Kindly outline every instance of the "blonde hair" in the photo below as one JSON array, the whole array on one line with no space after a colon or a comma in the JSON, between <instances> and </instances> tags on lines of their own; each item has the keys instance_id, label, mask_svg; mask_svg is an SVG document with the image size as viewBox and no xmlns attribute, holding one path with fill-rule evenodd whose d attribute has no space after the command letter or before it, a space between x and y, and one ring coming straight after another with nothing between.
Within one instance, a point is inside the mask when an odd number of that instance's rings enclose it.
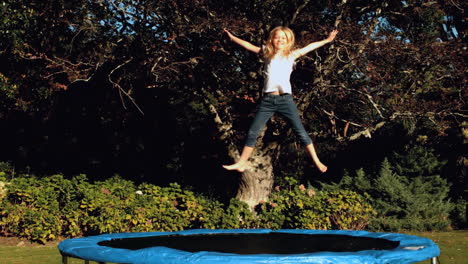
<instances>
[{"instance_id":1,"label":"blonde hair","mask_svg":"<svg viewBox=\"0 0 468 264\"><path fill-rule=\"evenodd\" d=\"M267 39L264 52L264 56L268 59L271 59L276 53L276 51L273 44L273 39L277 32L280 31L284 32L286 36L287 42L286 46L282 55L285 56L289 56L291 53L295 43L295 37L293 32L290 28L281 26L277 26L279 27L276 27L270 32L268 40Z\"/></svg>"}]
</instances>

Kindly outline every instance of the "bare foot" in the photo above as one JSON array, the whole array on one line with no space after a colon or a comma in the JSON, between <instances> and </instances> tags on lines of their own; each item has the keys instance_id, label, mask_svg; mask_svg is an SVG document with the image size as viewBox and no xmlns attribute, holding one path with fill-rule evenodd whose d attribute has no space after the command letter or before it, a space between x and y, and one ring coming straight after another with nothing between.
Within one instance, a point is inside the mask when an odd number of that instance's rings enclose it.
<instances>
[{"instance_id":1,"label":"bare foot","mask_svg":"<svg viewBox=\"0 0 468 264\"><path fill-rule=\"evenodd\" d=\"M317 168L320 172L325 173L327 170L328 169L327 166L323 165L325 164L320 163L315 165L317 165Z\"/></svg>"},{"instance_id":2,"label":"bare foot","mask_svg":"<svg viewBox=\"0 0 468 264\"><path fill-rule=\"evenodd\" d=\"M230 165L223 165L223 169L224 168L227 170L236 170L241 173L245 171L246 167L246 162L237 162L237 163Z\"/></svg>"}]
</instances>

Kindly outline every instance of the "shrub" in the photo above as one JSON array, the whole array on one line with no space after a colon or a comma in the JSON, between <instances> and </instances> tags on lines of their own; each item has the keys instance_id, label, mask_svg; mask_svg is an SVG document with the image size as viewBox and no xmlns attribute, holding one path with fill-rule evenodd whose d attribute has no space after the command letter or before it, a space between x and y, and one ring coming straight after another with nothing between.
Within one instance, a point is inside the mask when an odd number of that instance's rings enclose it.
<instances>
[{"instance_id":1,"label":"shrub","mask_svg":"<svg viewBox=\"0 0 468 264\"><path fill-rule=\"evenodd\" d=\"M277 229L281 228L340 229L361 229L367 224L373 211L363 196L350 191L318 192L299 184L292 178L286 178L287 186L282 187L272 194L270 201L261 203L257 209L257 215L252 214L246 203L232 198L226 208L219 202L183 189L175 182L166 187L144 184L137 186L132 182L116 176L105 181L89 183L85 175L79 175L71 179L66 179L61 175L40 178L24 175L13 179L6 185L6 197L1 201L0 224L0 235L16 236L43 243L61 236L71 237L120 232L176 231L185 229L206 228L266 228Z\"/></svg>"},{"instance_id":2,"label":"shrub","mask_svg":"<svg viewBox=\"0 0 468 264\"><path fill-rule=\"evenodd\" d=\"M14 178L6 186L5 198L1 200L0 223L0 234L23 237L33 241L44 242L61 236L72 237L105 233L125 232L160 231L173 231L196 228L220 228L224 212L222 204L187 190L182 190L181 186L174 183L167 187L162 187L146 184L135 186L133 182L116 177L92 184L88 182L85 175L80 175L70 179L65 179L60 174L48 177L40 178L31 176Z\"/></svg>"},{"instance_id":3,"label":"shrub","mask_svg":"<svg viewBox=\"0 0 468 264\"><path fill-rule=\"evenodd\" d=\"M311 188L307 188L303 185L298 185L295 179L286 177L287 186L278 186L268 202L261 203L257 208L259 225L266 228L277 229L354 229L358 230L364 228L375 213L364 197L352 191L339 190L328 192L317 192Z\"/></svg>"},{"instance_id":4,"label":"shrub","mask_svg":"<svg viewBox=\"0 0 468 264\"><path fill-rule=\"evenodd\" d=\"M196 196L193 192L181 189L180 185L173 183L168 187L162 187L146 184L135 187L131 182L114 178L103 182L93 187L83 200L80 206L88 216L83 228L91 233L116 232L169 231L175 231L192 228L214 228L218 226L222 216L223 211L220 203L208 199L201 196Z\"/></svg>"},{"instance_id":5,"label":"shrub","mask_svg":"<svg viewBox=\"0 0 468 264\"><path fill-rule=\"evenodd\" d=\"M44 180L39 179L34 177L30 178L14 178L9 184L6 198L1 203L3 209L0 213L0 232L5 235L14 235L26 238L29 240L43 242L56 238L61 234L62 228L60 213L58 194L54 188L54 185L43 183L47 181L53 182L61 177L57 175Z\"/></svg>"},{"instance_id":6,"label":"shrub","mask_svg":"<svg viewBox=\"0 0 468 264\"><path fill-rule=\"evenodd\" d=\"M4 181L11 178L15 175L15 170L13 166L8 162L6 162L0 161L0 181Z\"/></svg>"},{"instance_id":7,"label":"shrub","mask_svg":"<svg viewBox=\"0 0 468 264\"><path fill-rule=\"evenodd\" d=\"M7 189L6 185L9 184L5 181L1 181L3 180L4 180L4 179L0 177L0 201L1 201L5 198L7 193Z\"/></svg>"},{"instance_id":8,"label":"shrub","mask_svg":"<svg viewBox=\"0 0 468 264\"><path fill-rule=\"evenodd\" d=\"M233 197L230 201L229 205L226 209L222 218L222 222L220 228L225 229L244 229L253 228L257 225L255 217L250 210L248 205L246 203L239 200Z\"/></svg>"},{"instance_id":9,"label":"shrub","mask_svg":"<svg viewBox=\"0 0 468 264\"><path fill-rule=\"evenodd\" d=\"M156 226L157 230L174 231L190 228L214 228L219 225L222 215L222 211L221 204L215 201L211 201L204 197L195 195L195 193L186 190L182 190L180 185L173 183L169 187L163 188L158 186L148 185L141 186L142 195L139 202L140 206L136 209L142 212L149 210L147 217L152 225Z\"/></svg>"},{"instance_id":10,"label":"shrub","mask_svg":"<svg viewBox=\"0 0 468 264\"><path fill-rule=\"evenodd\" d=\"M367 173L362 169L357 170L355 176L353 177L346 173L339 183L330 185L323 184L323 188L327 190L338 190L345 189L355 191L361 194L371 196L370 200L373 207L378 213L378 217L371 219L369 224L369 228L376 231L398 231L403 229L423 231L426 230L441 230L446 229L450 226L449 213L452 207L451 203L447 199L449 188L447 182L438 175L420 175L420 172L428 172L427 168L419 167L420 171L416 167L410 168L403 166L403 162L398 166L398 171L411 173L411 176L405 176L396 174L389 161L386 159L382 162L380 171L376 173Z\"/></svg>"},{"instance_id":11,"label":"shrub","mask_svg":"<svg viewBox=\"0 0 468 264\"><path fill-rule=\"evenodd\" d=\"M456 203L455 202L454 208L451 213L451 218L455 227L460 229L464 229L468 228L466 216L467 217L468 208L467 210L468 205L467 201L462 198L459 198Z\"/></svg>"},{"instance_id":12,"label":"shrub","mask_svg":"<svg viewBox=\"0 0 468 264\"><path fill-rule=\"evenodd\" d=\"M393 167L393 171L399 175L402 175L409 178L414 177L421 176L436 175L440 172L442 168L447 162L444 160L440 160L434 153L433 149L427 148L417 145L402 153L393 152L389 159Z\"/></svg>"}]
</instances>

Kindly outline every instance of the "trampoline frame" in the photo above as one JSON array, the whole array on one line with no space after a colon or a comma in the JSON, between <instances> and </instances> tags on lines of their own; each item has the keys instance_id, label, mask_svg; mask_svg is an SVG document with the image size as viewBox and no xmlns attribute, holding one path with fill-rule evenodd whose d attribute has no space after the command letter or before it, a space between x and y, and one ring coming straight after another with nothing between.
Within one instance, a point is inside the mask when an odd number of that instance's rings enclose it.
<instances>
[{"instance_id":1,"label":"trampoline frame","mask_svg":"<svg viewBox=\"0 0 468 264\"><path fill-rule=\"evenodd\" d=\"M75 257L70 257L62 255L62 264L69 264L68 262L68 258L77 258ZM441 262L438 262L438 257L434 257L430 259L431 264L437 264ZM82 259L84 260L84 264L90 264L90 261L92 260L88 260ZM99 264L106 264L106 262L96 262ZM118 263L121 264L126 264L124 263Z\"/></svg>"},{"instance_id":2,"label":"trampoline frame","mask_svg":"<svg viewBox=\"0 0 468 264\"><path fill-rule=\"evenodd\" d=\"M367 250L354 252L325 252L323 257L331 256L346 257L373 256L372 253L382 255L383 251L387 254L390 252L393 256L405 254L410 256L414 255L418 257L412 262L404 262L409 263L430 260L430 264L435 264L439 263L438 258L440 251L437 245L429 239L416 236L394 233L378 233L363 231L335 230L282 230L254 229L214 230L199 229L174 232L157 232L135 233L127 233L105 234L97 236L69 239L62 241L58 247L62 257L62 264L69 264L69 258L82 259L87 264L91 261L101 264L111 263L130 264L137 258L132 258L123 262L106 259L106 255L112 255L112 248L97 245L99 242L114 239L154 236L175 235L213 234L228 233L234 233L238 234L247 233L266 233L275 232L299 234L332 234L347 235L361 237L381 238L393 241L400 241L400 246L392 250ZM168 253L173 254L183 253L184 257L191 254L196 254L164 247L157 247L158 250L162 250L163 255ZM236 254L228 254L216 252L204 252L204 256L212 253L216 256L229 257L236 257ZM90 257L81 253L93 251L101 252L103 248L105 252L96 257ZM315 257L322 255L322 252L313 253L290 255L292 257L305 255ZM272 258L278 258L278 255L258 254ZM76 250L70 250L71 245L76 245ZM209 260L200 262L201 263L213 263ZM129 250L134 256L136 251ZM151 250L157 248L147 248L143 250ZM137 263L147 263L143 262L137 260ZM118 255L124 252L119 251ZM247 263L241 261L238 263ZM281 261L276 263L282 263ZM343 263L338 261L337 263Z\"/></svg>"}]
</instances>

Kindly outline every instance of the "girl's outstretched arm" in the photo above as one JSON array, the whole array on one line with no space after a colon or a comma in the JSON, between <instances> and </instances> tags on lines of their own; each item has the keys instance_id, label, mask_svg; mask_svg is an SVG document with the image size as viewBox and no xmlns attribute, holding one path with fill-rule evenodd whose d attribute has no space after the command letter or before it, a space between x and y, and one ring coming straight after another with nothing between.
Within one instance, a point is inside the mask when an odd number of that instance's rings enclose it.
<instances>
[{"instance_id":1,"label":"girl's outstretched arm","mask_svg":"<svg viewBox=\"0 0 468 264\"><path fill-rule=\"evenodd\" d=\"M253 52L258 53L261 51L261 48L250 43L235 36L228 31L229 30L224 29L224 30L232 41L238 44L248 50Z\"/></svg>"},{"instance_id":2,"label":"girl's outstretched arm","mask_svg":"<svg viewBox=\"0 0 468 264\"><path fill-rule=\"evenodd\" d=\"M325 40L324 38L324 40L311 43L303 48L295 50L294 53L296 58L297 58L306 54L324 45L333 41L336 36L338 32L337 30L333 30Z\"/></svg>"}]
</instances>

